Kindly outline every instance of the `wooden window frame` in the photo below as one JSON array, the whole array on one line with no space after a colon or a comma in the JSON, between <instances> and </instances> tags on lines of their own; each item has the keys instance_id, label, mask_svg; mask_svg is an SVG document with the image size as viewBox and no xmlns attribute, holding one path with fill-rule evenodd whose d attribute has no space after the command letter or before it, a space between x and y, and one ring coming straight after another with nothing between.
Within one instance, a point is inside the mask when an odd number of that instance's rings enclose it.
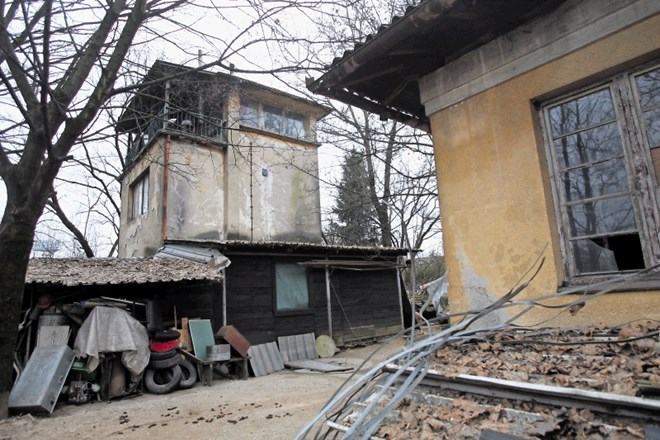
<instances>
[{"instance_id":1,"label":"wooden window frame","mask_svg":"<svg viewBox=\"0 0 660 440\"><path fill-rule=\"evenodd\" d=\"M600 82L542 103L539 110L549 171L560 241L567 283L579 285L605 279L631 271L621 271L580 273L577 268L569 234L570 226L567 213L568 199L562 190L559 162L556 154L550 119L550 109L559 105L605 89L609 90L614 108L615 124L621 138L623 153L622 157L627 171L629 189L632 200L634 214L644 260L644 266L648 268L660 264L660 215L658 215L658 200L660 200L660 188L651 155L651 147L645 130L645 126L636 79L641 75L660 68L660 64L657 60L651 65L641 66L624 72ZM656 285L660 288L660 280Z\"/></svg>"},{"instance_id":2,"label":"wooden window frame","mask_svg":"<svg viewBox=\"0 0 660 440\"><path fill-rule=\"evenodd\" d=\"M147 215L149 208L149 199L150 193L149 170L145 170L130 186L130 220L135 219ZM136 195L139 190L139 192L141 203L140 208L136 210ZM144 190L146 185L146 191Z\"/></svg>"},{"instance_id":3,"label":"wooden window frame","mask_svg":"<svg viewBox=\"0 0 660 440\"><path fill-rule=\"evenodd\" d=\"M299 140L305 140L309 131L306 121L306 116L302 113L287 110L279 106L258 101L254 99L245 99L245 102L256 105L257 111L257 124L252 124L239 118L241 124L247 127L255 128L269 133L273 133L277 135ZM267 111L266 109L270 110L269 113L280 116L281 120L281 126L279 132L266 127L265 114ZM289 133L289 120L302 121L302 136L294 136ZM243 102L240 107L243 108Z\"/></svg>"},{"instance_id":4,"label":"wooden window frame","mask_svg":"<svg viewBox=\"0 0 660 440\"><path fill-rule=\"evenodd\" d=\"M293 262L280 261L278 262L274 262L272 267L274 284L273 293L273 311L276 316L284 316L310 314L312 307L312 298L309 277L309 271L303 266L299 266L306 270L305 271L305 285L307 289L307 306L303 308L291 309L279 309L277 300L278 298L277 271L278 265L289 266L298 266L297 263Z\"/></svg>"}]
</instances>

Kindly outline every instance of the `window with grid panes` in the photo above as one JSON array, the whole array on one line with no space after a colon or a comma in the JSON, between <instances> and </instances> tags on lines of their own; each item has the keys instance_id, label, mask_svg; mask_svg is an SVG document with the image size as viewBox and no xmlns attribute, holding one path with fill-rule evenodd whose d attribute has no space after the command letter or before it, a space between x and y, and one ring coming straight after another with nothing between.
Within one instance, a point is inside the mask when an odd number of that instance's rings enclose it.
<instances>
[{"instance_id":1,"label":"window with grid panes","mask_svg":"<svg viewBox=\"0 0 660 440\"><path fill-rule=\"evenodd\" d=\"M569 275L574 279L586 275L595 275L637 270L657 264L660 254L657 196L660 168L660 68L656 66L649 69L620 75L598 86L547 104L542 107L547 145L551 163L564 254Z\"/></svg>"}]
</instances>

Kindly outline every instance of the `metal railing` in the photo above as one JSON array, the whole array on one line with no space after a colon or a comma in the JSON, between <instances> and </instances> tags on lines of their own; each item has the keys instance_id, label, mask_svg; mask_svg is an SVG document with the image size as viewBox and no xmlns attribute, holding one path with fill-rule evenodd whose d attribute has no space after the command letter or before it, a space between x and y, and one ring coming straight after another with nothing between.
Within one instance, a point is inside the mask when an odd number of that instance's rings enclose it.
<instances>
[{"instance_id":1,"label":"metal railing","mask_svg":"<svg viewBox=\"0 0 660 440\"><path fill-rule=\"evenodd\" d=\"M146 126L143 126L129 142L126 160L131 161L136 158L155 136L161 130L173 133L178 133L210 140L221 143L226 142L224 130L224 120L220 117L216 117L183 110L167 111L164 111L159 114L153 116Z\"/></svg>"}]
</instances>

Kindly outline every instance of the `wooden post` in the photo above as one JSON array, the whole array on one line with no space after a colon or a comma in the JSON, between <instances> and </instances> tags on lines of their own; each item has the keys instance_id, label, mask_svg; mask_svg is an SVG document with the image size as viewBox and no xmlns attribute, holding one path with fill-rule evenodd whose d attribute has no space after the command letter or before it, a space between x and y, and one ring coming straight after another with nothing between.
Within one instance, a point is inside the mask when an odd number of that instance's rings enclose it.
<instances>
[{"instance_id":1,"label":"wooden post","mask_svg":"<svg viewBox=\"0 0 660 440\"><path fill-rule=\"evenodd\" d=\"M332 317L331 302L330 279L329 267L326 263L325 270L326 296L327 307L328 319L328 329L329 335L332 339L333 337ZM327 261L327 256L326 259Z\"/></svg>"},{"instance_id":2,"label":"wooden post","mask_svg":"<svg viewBox=\"0 0 660 440\"><path fill-rule=\"evenodd\" d=\"M226 298L227 300L226 279L226 268L223 268L222 271L222 310L223 316L222 318L223 326L227 326L227 318L226 314L227 308L227 303Z\"/></svg>"},{"instance_id":3,"label":"wooden post","mask_svg":"<svg viewBox=\"0 0 660 440\"><path fill-rule=\"evenodd\" d=\"M399 301L400 309L400 316L401 318L402 330L406 329L405 328L405 323L403 303L401 287L401 281L400 270L398 266L399 261L401 257L397 258L396 276L397 284L397 289Z\"/></svg>"}]
</instances>

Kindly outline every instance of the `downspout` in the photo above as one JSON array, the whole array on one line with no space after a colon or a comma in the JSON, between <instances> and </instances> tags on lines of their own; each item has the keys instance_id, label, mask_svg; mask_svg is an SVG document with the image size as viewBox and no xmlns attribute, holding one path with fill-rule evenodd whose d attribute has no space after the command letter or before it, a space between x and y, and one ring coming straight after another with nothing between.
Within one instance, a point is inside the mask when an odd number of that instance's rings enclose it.
<instances>
[{"instance_id":1,"label":"downspout","mask_svg":"<svg viewBox=\"0 0 660 440\"><path fill-rule=\"evenodd\" d=\"M326 297L326 302L328 321L328 328L329 336L334 339L333 336L333 327L332 318L331 301L330 278L329 266L326 263L325 270ZM326 259L327 261L327 256Z\"/></svg>"},{"instance_id":2,"label":"downspout","mask_svg":"<svg viewBox=\"0 0 660 440\"><path fill-rule=\"evenodd\" d=\"M161 205L162 209L161 236L163 243L167 237L167 216L168 194L169 168L169 161L171 137L168 132L164 149L164 156L163 163L164 167L163 178L162 201ZM165 102L164 109L163 128L168 130L167 122L169 115L170 92L171 84L168 80L165 85Z\"/></svg>"},{"instance_id":3,"label":"downspout","mask_svg":"<svg viewBox=\"0 0 660 440\"><path fill-rule=\"evenodd\" d=\"M164 149L164 161L163 159L164 167L163 178L162 201L162 222L161 237L164 242L167 237L167 217L168 195L169 166L170 145L171 139L170 134L167 134L166 142Z\"/></svg>"}]
</instances>

